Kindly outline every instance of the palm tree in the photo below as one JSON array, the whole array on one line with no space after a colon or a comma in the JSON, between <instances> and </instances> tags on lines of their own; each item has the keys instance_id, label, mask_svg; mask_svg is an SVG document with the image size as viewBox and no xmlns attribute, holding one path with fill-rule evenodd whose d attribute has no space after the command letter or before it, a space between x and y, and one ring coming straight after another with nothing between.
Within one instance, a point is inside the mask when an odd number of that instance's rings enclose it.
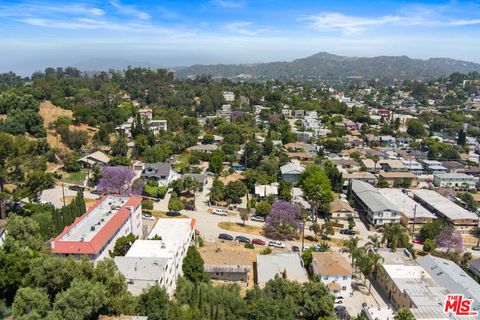
<instances>
[{"instance_id":1,"label":"palm tree","mask_svg":"<svg viewBox=\"0 0 480 320\"><path fill-rule=\"evenodd\" d=\"M381 247L381 240L378 234L374 234L368 236L369 241L367 242L365 246L367 250L367 251L371 249L374 251Z\"/></svg>"},{"instance_id":2,"label":"palm tree","mask_svg":"<svg viewBox=\"0 0 480 320\"><path fill-rule=\"evenodd\" d=\"M348 253L351 258L351 263L353 267L355 265L355 261L357 258L360 250L359 245L360 238L358 237L351 237L349 240L345 241L344 246L345 247L341 249L341 252Z\"/></svg>"},{"instance_id":3,"label":"palm tree","mask_svg":"<svg viewBox=\"0 0 480 320\"><path fill-rule=\"evenodd\" d=\"M371 265L371 271L370 277L369 292L370 294L371 290L372 280L374 276L378 271L379 267L380 268L384 261L384 259L380 254L376 253L370 253L369 256L370 261Z\"/></svg>"},{"instance_id":4,"label":"palm tree","mask_svg":"<svg viewBox=\"0 0 480 320\"><path fill-rule=\"evenodd\" d=\"M392 224L386 225L384 230L382 239L382 243L386 243L387 247L392 249L392 251L396 251L397 247L406 247L408 243L409 239L407 230L403 226L398 223L394 223Z\"/></svg>"},{"instance_id":5,"label":"palm tree","mask_svg":"<svg viewBox=\"0 0 480 320\"><path fill-rule=\"evenodd\" d=\"M378 163L380 159L379 155L376 154L372 156L372 159L374 163L374 173L376 172L376 168L377 164Z\"/></svg>"}]
</instances>

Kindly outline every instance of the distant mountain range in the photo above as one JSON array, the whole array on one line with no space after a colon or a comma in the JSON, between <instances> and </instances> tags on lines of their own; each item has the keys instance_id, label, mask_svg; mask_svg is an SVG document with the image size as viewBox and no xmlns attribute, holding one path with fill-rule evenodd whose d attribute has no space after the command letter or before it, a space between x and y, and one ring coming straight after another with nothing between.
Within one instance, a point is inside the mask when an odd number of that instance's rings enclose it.
<instances>
[{"instance_id":1,"label":"distant mountain range","mask_svg":"<svg viewBox=\"0 0 480 320\"><path fill-rule=\"evenodd\" d=\"M129 66L136 67L142 67L149 68L153 69L162 68L162 66L157 64L150 63L117 58L95 58L91 59L80 61L73 64L73 66L85 72L89 72L108 71L109 69L118 70L126 70Z\"/></svg>"},{"instance_id":2,"label":"distant mountain range","mask_svg":"<svg viewBox=\"0 0 480 320\"><path fill-rule=\"evenodd\" d=\"M178 78L194 77L198 75L210 75L215 78L225 77L230 78L248 78L260 80L276 79L285 80L336 80L352 78L357 79L378 79L390 81L395 80L426 80L433 79L456 72L467 73L473 71L480 71L480 64L471 62L456 60L448 58L412 59L406 56L351 57L340 56L322 52L308 57L287 62L276 62L252 64L237 64L195 65L188 67L179 67L174 69Z\"/></svg>"}]
</instances>

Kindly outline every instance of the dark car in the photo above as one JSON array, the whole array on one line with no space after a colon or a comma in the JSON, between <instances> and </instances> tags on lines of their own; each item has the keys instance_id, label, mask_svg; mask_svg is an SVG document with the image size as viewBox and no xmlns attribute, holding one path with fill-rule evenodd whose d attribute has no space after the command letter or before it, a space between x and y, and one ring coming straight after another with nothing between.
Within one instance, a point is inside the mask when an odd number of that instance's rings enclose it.
<instances>
[{"instance_id":1,"label":"dark car","mask_svg":"<svg viewBox=\"0 0 480 320\"><path fill-rule=\"evenodd\" d=\"M292 251L295 252L300 252L300 250L298 246L292 246Z\"/></svg>"},{"instance_id":2,"label":"dark car","mask_svg":"<svg viewBox=\"0 0 480 320\"><path fill-rule=\"evenodd\" d=\"M223 240L227 240L232 241L234 239L232 235L231 237L231 235L222 233L223 234L219 234L218 238Z\"/></svg>"},{"instance_id":3,"label":"dark car","mask_svg":"<svg viewBox=\"0 0 480 320\"><path fill-rule=\"evenodd\" d=\"M357 233L353 230L349 229L343 229L339 232L342 234L349 235L354 235Z\"/></svg>"},{"instance_id":4,"label":"dark car","mask_svg":"<svg viewBox=\"0 0 480 320\"><path fill-rule=\"evenodd\" d=\"M235 236L235 241L241 242L244 243L250 243L250 239L246 238L248 237L241 236L237 236L236 238Z\"/></svg>"},{"instance_id":5,"label":"dark car","mask_svg":"<svg viewBox=\"0 0 480 320\"><path fill-rule=\"evenodd\" d=\"M166 215L172 217L179 216L182 214L178 211L168 211L166 214Z\"/></svg>"},{"instance_id":6,"label":"dark car","mask_svg":"<svg viewBox=\"0 0 480 320\"><path fill-rule=\"evenodd\" d=\"M338 318L342 320L348 320L350 317L347 310L346 311L346 307L342 305L337 305L334 309L335 314L337 317Z\"/></svg>"},{"instance_id":7,"label":"dark car","mask_svg":"<svg viewBox=\"0 0 480 320\"><path fill-rule=\"evenodd\" d=\"M253 244L261 245L265 245L266 244L265 241L264 241L260 239L252 239L251 242Z\"/></svg>"},{"instance_id":8,"label":"dark car","mask_svg":"<svg viewBox=\"0 0 480 320\"><path fill-rule=\"evenodd\" d=\"M67 189L74 191L79 191L83 192L85 189L84 187L76 185L72 185Z\"/></svg>"},{"instance_id":9,"label":"dark car","mask_svg":"<svg viewBox=\"0 0 480 320\"><path fill-rule=\"evenodd\" d=\"M476 246L472 247L472 250L475 251L480 251L480 246Z\"/></svg>"}]
</instances>

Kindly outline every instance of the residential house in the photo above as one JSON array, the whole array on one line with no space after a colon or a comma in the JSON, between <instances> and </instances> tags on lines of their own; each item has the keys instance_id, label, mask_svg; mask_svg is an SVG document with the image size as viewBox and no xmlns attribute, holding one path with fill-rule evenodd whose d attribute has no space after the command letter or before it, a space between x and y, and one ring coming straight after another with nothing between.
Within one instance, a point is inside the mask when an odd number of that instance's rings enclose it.
<instances>
[{"instance_id":1,"label":"residential house","mask_svg":"<svg viewBox=\"0 0 480 320\"><path fill-rule=\"evenodd\" d=\"M138 295L152 286L159 285L163 287L171 297L175 293L177 280L183 273L182 269L183 261L186 255L191 242L195 237L194 227L196 223L195 219L181 219L167 218L165 219L158 219L149 234L146 240L136 240L128 251L125 256L117 256L114 260L119 270L125 277L127 281L128 290L134 295ZM151 240L159 238L162 240Z\"/></svg>"},{"instance_id":2,"label":"residential house","mask_svg":"<svg viewBox=\"0 0 480 320\"><path fill-rule=\"evenodd\" d=\"M409 170L408 169L401 160L381 160L380 159L379 164L384 171L389 172L406 172Z\"/></svg>"},{"instance_id":3,"label":"residential house","mask_svg":"<svg viewBox=\"0 0 480 320\"><path fill-rule=\"evenodd\" d=\"M379 173L382 168L379 163L376 163L371 159L366 158L361 160L361 165L367 172L372 173L374 174Z\"/></svg>"},{"instance_id":4,"label":"residential house","mask_svg":"<svg viewBox=\"0 0 480 320\"><path fill-rule=\"evenodd\" d=\"M201 248L200 253L204 261L204 271L208 274L211 279L217 280L241 282L248 284L250 279L251 265L251 256L250 252L241 251L216 248L217 249L212 250Z\"/></svg>"},{"instance_id":5,"label":"residential house","mask_svg":"<svg viewBox=\"0 0 480 320\"><path fill-rule=\"evenodd\" d=\"M149 128L151 132L155 135L159 133L161 131L167 131L167 120L151 120L149 123Z\"/></svg>"},{"instance_id":6,"label":"residential house","mask_svg":"<svg viewBox=\"0 0 480 320\"><path fill-rule=\"evenodd\" d=\"M100 199L80 217L76 218L72 224L64 229L60 234L51 241L51 251L55 254L63 256L71 256L77 258L85 256L91 261L95 263L105 258L114 247L116 240L120 237L125 236L131 233L137 236L142 236L141 198L137 197L107 195Z\"/></svg>"},{"instance_id":7,"label":"residential house","mask_svg":"<svg viewBox=\"0 0 480 320\"><path fill-rule=\"evenodd\" d=\"M303 152L291 152L287 153L287 154L290 160L296 160L306 162L311 162L314 160L315 156L309 153Z\"/></svg>"},{"instance_id":8,"label":"residential house","mask_svg":"<svg viewBox=\"0 0 480 320\"><path fill-rule=\"evenodd\" d=\"M330 206L331 218L335 220L347 220L349 216L354 216L354 210L346 200L339 199L335 199L334 201L330 203Z\"/></svg>"},{"instance_id":9,"label":"residential house","mask_svg":"<svg viewBox=\"0 0 480 320\"><path fill-rule=\"evenodd\" d=\"M205 145L197 145L187 148L188 151L192 152L211 153L214 151L215 151L219 148L218 147L217 145L212 145L209 144Z\"/></svg>"},{"instance_id":10,"label":"residential house","mask_svg":"<svg viewBox=\"0 0 480 320\"><path fill-rule=\"evenodd\" d=\"M411 159L407 159L409 160L401 160L402 162L409 172L417 176L423 175L424 173L424 169L422 165L415 160Z\"/></svg>"},{"instance_id":11,"label":"residential house","mask_svg":"<svg viewBox=\"0 0 480 320\"><path fill-rule=\"evenodd\" d=\"M187 173L189 174L184 174L183 173L182 178L190 177L197 181L199 185L203 187L207 185L208 181L208 176L205 174L199 174Z\"/></svg>"},{"instance_id":12,"label":"residential house","mask_svg":"<svg viewBox=\"0 0 480 320\"><path fill-rule=\"evenodd\" d=\"M351 185L352 193L355 204L358 210L367 221L375 227L387 224L400 222L401 213L396 206L392 204L389 200L382 195L371 185L365 182L357 180L352 180Z\"/></svg>"},{"instance_id":13,"label":"residential house","mask_svg":"<svg viewBox=\"0 0 480 320\"><path fill-rule=\"evenodd\" d=\"M244 172L246 168L245 165L242 164L238 162L233 162L231 166L232 169L236 172Z\"/></svg>"},{"instance_id":14,"label":"residential house","mask_svg":"<svg viewBox=\"0 0 480 320\"><path fill-rule=\"evenodd\" d=\"M456 161L441 161L441 163L448 171L448 173L459 173L460 170L465 168L465 165L462 164Z\"/></svg>"},{"instance_id":15,"label":"residential house","mask_svg":"<svg viewBox=\"0 0 480 320\"><path fill-rule=\"evenodd\" d=\"M362 171L358 172L357 172L346 174L344 175L345 183L345 185L347 185L349 180L357 180L366 182L372 184L376 184L377 180L376 176L371 173Z\"/></svg>"},{"instance_id":16,"label":"residential house","mask_svg":"<svg viewBox=\"0 0 480 320\"><path fill-rule=\"evenodd\" d=\"M385 136L380 136L380 145L385 147L396 148L396 141L395 137L387 135L383 135Z\"/></svg>"},{"instance_id":17,"label":"residential house","mask_svg":"<svg viewBox=\"0 0 480 320\"><path fill-rule=\"evenodd\" d=\"M79 162L83 168L87 168L92 169L95 165L104 166L108 164L110 160L108 156L104 153L100 151L96 151L88 155L77 160L77 162Z\"/></svg>"},{"instance_id":18,"label":"residential house","mask_svg":"<svg viewBox=\"0 0 480 320\"><path fill-rule=\"evenodd\" d=\"M433 183L436 187L445 188L452 188L456 190L462 190L467 191L471 189L475 189L478 180L473 176L462 173L445 173L441 174L433 174Z\"/></svg>"},{"instance_id":19,"label":"residential house","mask_svg":"<svg viewBox=\"0 0 480 320\"><path fill-rule=\"evenodd\" d=\"M278 194L278 183L273 183L269 185L256 185L255 188L255 195L260 199L264 199L269 196L275 196L275 198Z\"/></svg>"},{"instance_id":20,"label":"residential house","mask_svg":"<svg viewBox=\"0 0 480 320\"><path fill-rule=\"evenodd\" d=\"M144 178L148 180L153 180L158 182L162 186L168 186L172 182L178 179L177 174L169 163L144 163L141 175Z\"/></svg>"},{"instance_id":21,"label":"residential house","mask_svg":"<svg viewBox=\"0 0 480 320\"><path fill-rule=\"evenodd\" d=\"M291 281L296 281L300 283L308 282L309 281L307 273L304 267L303 261L299 253L293 252L281 252L277 253L273 253L269 255L265 255L257 254L256 258L257 278L257 284L262 288L268 281L273 279L278 276Z\"/></svg>"},{"instance_id":22,"label":"residential house","mask_svg":"<svg viewBox=\"0 0 480 320\"><path fill-rule=\"evenodd\" d=\"M280 168L282 176L283 179L290 182L297 182L300 178L301 174L303 173L304 169L299 163L295 162L292 162L285 165Z\"/></svg>"},{"instance_id":23,"label":"residential house","mask_svg":"<svg viewBox=\"0 0 480 320\"><path fill-rule=\"evenodd\" d=\"M224 91L223 93L223 97L226 102L233 102L235 99L235 94L233 92L229 91Z\"/></svg>"},{"instance_id":24,"label":"residential house","mask_svg":"<svg viewBox=\"0 0 480 320\"><path fill-rule=\"evenodd\" d=\"M447 173L448 170L442 164L442 163L436 160L423 160L422 163L422 165L427 172L431 174L446 173Z\"/></svg>"},{"instance_id":25,"label":"residential house","mask_svg":"<svg viewBox=\"0 0 480 320\"><path fill-rule=\"evenodd\" d=\"M320 281L325 284L331 293L336 296L343 296L341 297L349 296L352 292L352 285L351 287L353 271L352 267L348 261L338 252L313 252L312 254L311 273L317 276Z\"/></svg>"},{"instance_id":26,"label":"residential house","mask_svg":"<svg viewBox=\"0 0 480 320\"><path fill-rule=\"evenodd\" d=\"M304 152L308 153L312 155L317 155L318 153L318 148L316 145L296 142L297 143L289 143L284 145L284 148L288 151Z\"/></svg>"},{"instance_id":27,"label":"residential house","mask_svg":"<svg viewBox=\"0 0 480 320\"><path fill-rule=\"evenodd\" d=\"M417 185L418 183L418 177L412 173L408 172L381 172L379 176L384 179L388 182L389 186L413 187Z\"/></svg>"}]
</instances>

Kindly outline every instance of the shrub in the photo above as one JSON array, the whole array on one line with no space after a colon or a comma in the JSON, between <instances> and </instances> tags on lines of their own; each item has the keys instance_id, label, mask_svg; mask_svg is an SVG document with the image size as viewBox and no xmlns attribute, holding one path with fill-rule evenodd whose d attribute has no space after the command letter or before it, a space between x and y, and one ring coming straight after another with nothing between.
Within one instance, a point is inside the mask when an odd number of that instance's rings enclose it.
<instances>
[{"instance_id":1,"label":"shrub","mask_svg":"<svg viewBox=\"0 0 480 320\"><path fill-rule=\"evenodd\" d=\"M142 208L146 210L153 210L153 201L149 200L143 200L141 204L142 204Z\"/></svg>"},{"instance_id":2,"label":"shrub","mask_svg":"<svg viewBox=\"0 0 480 320\"><path fill-rule=\"evenodd\" d=\"M272 253L272 252L271 248L268 248L268 247L264 249L259 253L262 255L268 255Z\"/></svg>"},{"instance_id":3,"label":"shrub","mask_svg":"<svg viewBox=\"0 0 480 320\"><path fill-rule=\"evenodd\" d=\"M148 183L144 186L143 190L145 195L146 195L153 198L164 198L165 195L167 191L167 188L163 187L155 187L148 185Z\"/></svg>"},{"instance_id":4,"label":"shrub","mask_svg":"<svg viewBox=\"0 0 480 320\"><path fill-rule=\"evenodd\" d=\"M254 245L250 243L246 243L244 246L244 248L249 249L255 249L255 246Z\"/></svg>"},{"instance_id":5,"label":"shrub","mask_svg":"<svg viewBox=\"0 0 480 320\"><path fill-rule=\"evenodd\" d=\"M182 201L178 199L174 198L171 198L168 205L168 209L172 211L179 211L183 209L184 207L184 205Z\"/></svg>"}]
</instances>

